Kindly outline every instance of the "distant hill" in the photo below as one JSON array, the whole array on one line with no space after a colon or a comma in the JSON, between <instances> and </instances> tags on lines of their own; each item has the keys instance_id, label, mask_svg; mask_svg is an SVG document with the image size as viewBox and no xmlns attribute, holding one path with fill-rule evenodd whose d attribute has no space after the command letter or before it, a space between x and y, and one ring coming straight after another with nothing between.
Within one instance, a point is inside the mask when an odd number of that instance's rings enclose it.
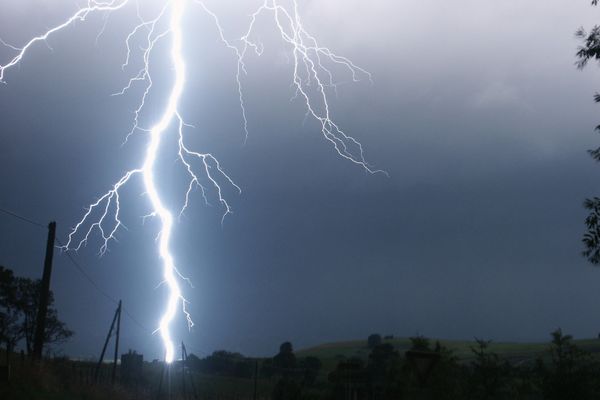
<instances>
[{"instance_id":1,"label":"distant hill","mask_svg":"<svg viewBox=\"0 0 600 400\"><path fill-rule=\"evenodd\" d=\"M295 353L299 357L313 356L322 360L326 370L333 370L341 359L356 358L367 360L370 353L366 339L360 340L328 343L309 348L299 350ZM525 343L503 342L492 342L489 349L508 361L515 363L527 362L546 355L550 345L549 342ZM461 362L468 362L474 357L471 348L476 345L476 341L456 341L439 339L440 344L452 350ZM593 353L600 353L600 339L582 339L572 341L581 349ZM396 338L392 339L384 339L383 343L392 344L401 354L410 349L411 341L407 338ZM437 339L430 339L433 348Z\"/></svg>"}]
</instances>

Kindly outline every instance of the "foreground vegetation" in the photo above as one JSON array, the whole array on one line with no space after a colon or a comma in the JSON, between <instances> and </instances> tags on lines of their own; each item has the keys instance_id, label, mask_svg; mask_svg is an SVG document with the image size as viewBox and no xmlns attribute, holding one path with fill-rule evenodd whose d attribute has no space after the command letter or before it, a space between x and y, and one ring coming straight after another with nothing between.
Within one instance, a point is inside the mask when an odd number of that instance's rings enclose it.
<instances>
[{"instance_id":1,"label":"foreground vegetation","mask_svg":"<svg viewBox=\"0 0 600 400\"><path fill-rule=\"evenodd\" d=\"M94 363L55 359L36 364L17 354L11 356L12 376L9 382L0 383L0 399L78 399L91 400L102 399L121 400L169 398L174 399L186 398L231 400L254 399L290 400L327 399L333 400L390 399L578 399L600 399L600 340L577 341L557 330L547 344L497 344L480 340L469 342L432 341L422 337L406 339L382 338L378 335L371 335L368 340L323 345L294 353L291 343L282 344L278 353L273 358L251 359L236 353L218 351L203 359L190 355L185 365L178 361L167 370L163 363L143 363L143 374L133 381L125 382L118 368L115 385L111 384L111 365L103 365L96 380Z\"/></svg>"}]
</instances>

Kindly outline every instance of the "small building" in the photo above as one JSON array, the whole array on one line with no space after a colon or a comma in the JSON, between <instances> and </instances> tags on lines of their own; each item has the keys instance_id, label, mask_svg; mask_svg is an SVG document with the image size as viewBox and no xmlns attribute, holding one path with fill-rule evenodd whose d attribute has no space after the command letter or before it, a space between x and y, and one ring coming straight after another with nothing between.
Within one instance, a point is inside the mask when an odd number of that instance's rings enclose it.
<instances>
[{"instance_id":1,"label":"small building","mask_svg":"<svg viewBox=\"0 0 600 400\"><path fill-rule=\"evenodd\" d=\"M121 354L121 379L123 383L133 383L137 382L142 378L143 374L143 355L131 350L126 354Z\"/></svg>"}]
</instances>

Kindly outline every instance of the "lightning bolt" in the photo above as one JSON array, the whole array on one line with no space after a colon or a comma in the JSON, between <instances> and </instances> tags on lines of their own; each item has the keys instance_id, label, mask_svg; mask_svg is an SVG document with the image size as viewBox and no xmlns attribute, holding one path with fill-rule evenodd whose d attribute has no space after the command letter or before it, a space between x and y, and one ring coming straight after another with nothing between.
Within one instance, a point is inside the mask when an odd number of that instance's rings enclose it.
<instances>
[{"instance_id":1,"label":"lightning bolt","mask_svg":"<svg viewBox=\"0 0 600 400\"><path fill-rule=\"evenodd\" d=\"M336 54L326 47L320 46L315 37L308 33L302 24L296 0L291 0L285 5L279 0L264 0L250 16L248 26L241 37L233 40L227 39L218 17L201 0L165 0L162 8L150 19L143 19L139 2L133 0L87 0L87 4L62 23L31 39L22 46L15 46L0 39L0 43L15 54L5 63L0 65L0 82L4 84L7 71L20 64L25 56L31 49L79 21L84 22L93 14L104 14L104 23L96 39L103 34L110 14L134 3L137 13L136 24L124 40L126 54L122 69L127 71L133 58L140 59L142 66L115 95L124 95L135 86L141 85L144 91L135 110L131 128L125 137L125 142L134 133L147 133L148 139L145 156L139 167L127 171L110 189L91 204L69 234L64 250L80 250L96 231L100 237L100 255L105 254L111 241L121 226L120 189L135 177L141 177L152 211L148 216L159 219L161 228L157 238L158 251L162 264L164 282L168 288L168 299L157 329L164 344L166 363L174 361L174 349L170 326L180 306L190 329L194 324L186 308L187 302L182 293L179 280L188 280L177 270L170 246L174 222L174 213L163 204L154 175L156 160L166 132L173 126L177 134L178 158L190 179L179 216L188 206L193 189L199 188L206 203L208 203L207 192L211 187L223 209L222 221L232 210L222 191L223 182L242 192L212 154L193 151L186 145L184 133L187 126L178 109L186 84L186 68L182 50L184 39L182 20L189 2L197 4L212 18L221 41L233 54L237 64L235 79L238 91L244 133L248 137L248 124L242 80L247 75L246 64L249 54L262 55L263 45L254 39L257 21L263 14L270 15L280 38L288 47L292 62L292 85L295 90L292 98L303 101L307 117L311 117L319 123L323 137L330 143L338 155L370 173L387 173L373 168L365 160L362 144L351 136L346 134L332 118L329 105L330 92L337 94L337 85L332 68L339 67L346 70L353 82L365 77L371 81L370 73L353 63L350 59ZM150 60L157 43L169 40L170 60L172 67L173 83L166 97L166 105L156 123L149 128L143 127L140 122L148 96L153 92L153 81L150 71ZM143 44L139 53L133 43L140 39ZM198 161L201 168L193 168Z\"/></svg>"}]
</instances>

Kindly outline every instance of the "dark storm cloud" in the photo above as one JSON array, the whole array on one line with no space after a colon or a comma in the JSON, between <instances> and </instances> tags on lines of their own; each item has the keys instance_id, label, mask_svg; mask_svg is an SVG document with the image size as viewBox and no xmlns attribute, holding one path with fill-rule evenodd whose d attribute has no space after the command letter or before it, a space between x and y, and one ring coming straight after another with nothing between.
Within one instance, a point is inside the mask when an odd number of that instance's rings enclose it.
<instances>
[{"instance_id":1,"label":"dark storm cloud","mask_svg":"<svg viewBox=\"0 0 600 400\"><path fill-rule=\"evenodd\" d=\"M326 341L364 337L373 332L457 338L485 337L500 340L541 340L557 325L579 337L597 335L594 311L599 300L600 275L580 258L584 197L595 194L597 168L584 152L597 141L592 130L600 118L591 97L600 82L595 66L582 73L574 69L575 28L592 25L600 14L583 2L465 1L327 1L314 1L302 6L307 26L329 47L349 56L373 73L374 83L349 84L347 74L331 107L341 126L364 143L368 160L390 172L390 178L369 174L337 157L297 101L291 102L289 67L282 45L268 36L271 27L265 19L260 27L267 49L262 57L251 59L244 83L251 135L244 146L231 55L220 46L209 19L198 12L187 16L191 40L186 50L190 75L183 108L187 121L197 127L187 134L195 147L213 151L244 192L226 191L236 213L220 225L221 209L203 205L199 194L176 228L174 249L178 264L196 285L185 289L197 326L188 334L182 320L177 333L194 351L224 348L255 354L274 353L280 341L291 340L300 347ZM9 84L0 88L0 153L1 205L41 221L58 220L61 241L89 202L142 157L143 135L121 147L136 100L131 97L109 97L127 79L120 69L126 18L115 17L96 46L94 39L103 22L97 18L51 40L52 53L41 45L7 76ZM140 219L148 210L139 182L126 190L123 215L127 226L107 256L98 259L95 242L76 255L96 282L123 302L136 319L152 330L163 307L159 265L153 246L157 225ZM97 354L114 308L59 254L52 283L60 313L78 334L64 349L75 356ZM0 263L28 276L39 276L43 257L44 231L1 217ZM57 7L43 9L26 21L22 2L12 4L0 17L0 35L18 43L47 25L43 16L58 22L62 14ZM163 154L161 180L169 202L180 207L184 182L171 149ZM124 318L124 345L158 357L161 349L157 339ZM233 36L241 15L223 21ZM165 67L157 57L157 74L164 77ZM157 98L149 107L157 111L161 105Z\"/></svg>"}]
</instances>

